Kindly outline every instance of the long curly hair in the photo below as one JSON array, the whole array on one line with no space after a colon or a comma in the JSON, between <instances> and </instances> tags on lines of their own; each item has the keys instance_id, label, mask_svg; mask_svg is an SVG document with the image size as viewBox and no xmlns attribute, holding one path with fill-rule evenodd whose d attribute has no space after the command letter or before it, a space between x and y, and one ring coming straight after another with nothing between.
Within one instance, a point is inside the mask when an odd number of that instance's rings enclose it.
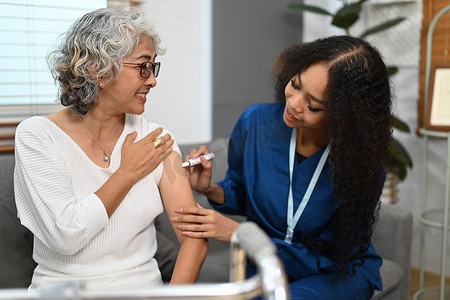
<instances>
[{"instance_id":1,"label":"long curly hair","mask_svg":"<svg viewBox=\"0 0 450 300\"><path fill-rule=\"evenodd\" d=\"M107 80L117 80L120 74L122 66L122 60L129 55L138 46L142 34L146 35L152 40L157 54L161 54L165 51L160 47L160 37L139 11L134 9L126 10L118 10L107 8L102 8L86 14L77 20L62 37L61 41L58 47L47 55L47 63L55 80L59 85L57 98L62 105L71 107L74 113L84 115L95 106L98 93L97 83L101 77Z\"/></svg>"},{"instance_id":2,"label":"long curly hair","mask_svg":"<svg viewBox=\"0 0 450 300\"><path fill-rule=\"evenodd\" d=\"M381 56L375 48L363 39L349 36L334 36L287 48L275 61L273 71L277 101L285 102L285 88L290 79L315 64L324 64L328 69L328 81L324 96L328 100L326 108L326 119L330 142L331 185L339 207L332 221L337 227L330 241L303 240L307 246L331 258L337 263L339 272L343 276L356 273L356 267L364 263L363 255L368 249L377 214L377 206L385 176L385 168L392 139L391 116L391 87L385 64Z\"/></svg>"}]
</instances>

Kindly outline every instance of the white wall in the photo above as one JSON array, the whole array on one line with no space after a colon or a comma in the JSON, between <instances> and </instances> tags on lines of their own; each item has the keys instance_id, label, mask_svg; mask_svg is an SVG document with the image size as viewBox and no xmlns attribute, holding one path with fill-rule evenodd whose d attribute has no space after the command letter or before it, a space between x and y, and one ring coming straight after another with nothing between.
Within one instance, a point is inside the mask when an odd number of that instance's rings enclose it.
<instances>
[{"instance_id":1,"label":"white wall","mask_svg":"<svg viewBox=\"0 0 450 300\"><path fill-rule=\"evenodd\" d=\"M157 80L157 87L150 91L144 114L146 118L166 126L173 134L178 143L199 142L208 141L211 137L211 63L211 39L210 34L211 0L146 0L138 7L148 19L153 23L163 42L166 47L166 54L158 58L161 63L161 70Z\"/></svg>"},{"instance_id":2,"label":"white wall","mask_svg":"<svg viewBox=\"0 0 450 300\"><path fill-rule=\"evenodd\" d=\"M274 92L271 77L271 65L276 56L287 46L301 41L301 15L288 9L287 5L291 0L146 0L139 7L155 24L167 48L167 53L161 59L162 65L157 88L151 91L147 108L145 113L146 117L168 126L180 143L203 142L211 138L230 134L239 116L249 105L261 102L272 102Z\"/></svg>"},{"instance_id":3,"label":"white wall","mask_svg":"<svg viewBox=\"0 0 450 300\"><path fill-rule=\"evenodd\" d=\"M302 26L302 18L300 13L290 10L287 6L293 0L213 0L213 121L213 137L229 135L239 117L248 106L258 103L274 102L274 83L271 75L273 60L287 47L301 42Z\"/></svg>"},{"instance_id":4,"label":"white wall","mask_svg":"<svg viewBox=\"0 0 450 300\"><path fill-rule=\"evenodd\" d=\"M409 45L408 57L393 58L392 53L385 50L386 46L396 47L396 43L402 43L402 39L398 38L395 43L390 42L387 36L382 37L382 33L368 38L382 53L389 63L399 66L399 73L392 77L395 98L393 107L394 113L410 126L411 132L405 133L394 131L394 134L408 150L413 160L414 167L408 174L407 179L399 184L400 196L398 205L412 212L414 217L413 229L412 266L417 268L419 263L420 224L417 219L421 211L423 155L423 139L416 135L416 130L418 126L417 105L419 86L419 80L418 53L420 49L420 31L422 2L418 0L395 4L384 8L388 13L392 12L398 16L404 15L408 18L399 28L392 28L393 32L385 33L407 39L403 41ZM430 140L428 167L429 171L428 198L428 208L443 208L445 186L446 142L441 140ZM426 250L425 269L436 273L440 273L442 240L442 231L434 228L426 228ZM307 13L304 18L304 37L305 41L333 34L343 34L343 32L322 24L331 24L331 18ZM339 1L329 0L308 0L304 3L325 7L332 12L342 5ZM356 30L362 32L363 27L367 25L368 20L363 18L356 26ZM447 259L446 274L450 275L450 259ZM450 242L447 246L447 257L450 258ZM389 17L384 15L381 21L386 21ZM367 11L362 14L368 18ZM383 1L387 3L396 1ZM380 5L377 9L383 9Z\"/></svg>"}]
</instances>

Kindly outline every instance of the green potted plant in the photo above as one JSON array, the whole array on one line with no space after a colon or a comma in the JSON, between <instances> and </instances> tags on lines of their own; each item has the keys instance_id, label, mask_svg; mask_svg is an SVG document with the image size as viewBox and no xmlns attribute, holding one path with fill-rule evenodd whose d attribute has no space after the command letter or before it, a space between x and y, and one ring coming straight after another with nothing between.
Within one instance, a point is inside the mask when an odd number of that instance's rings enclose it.
<instances>
[{"instance_id":1,"label":"green potted plant","mask_svg":"<svg viewBox=\"0 0 450 300\"><path fill-rule=\"evenodd\" d=\"M323 8L313 5L309 5L301 3L291 3L287 6L291 9L303 12L308 12L330 16L332 19L331 24L344 30L347 35L350 35L350 29L356 22L359 19L363 3L369 0L362 0L351 3L347 0L342 0L343 6L338 9L336 13L332 13ZM391 192L391 203L395 203L397 200L396 188L398 180L402 181L406 178L408 170L413 166L412 160L408 152L402 144L395 138L393 137L390 155L387 167L388 173L388 177L386 183L390 186ZM402 22L406 17L399 17L394 19L386 21L373 27L367 29L359 35L362 39L368 36L390 28ZM409 132L410 130L408 125L396 116L392 114L392 124L395 129L405 132ZM391 76L398 72L398 68L394 66L389 66L388 71Z\"/></svg>"}]
</instances>

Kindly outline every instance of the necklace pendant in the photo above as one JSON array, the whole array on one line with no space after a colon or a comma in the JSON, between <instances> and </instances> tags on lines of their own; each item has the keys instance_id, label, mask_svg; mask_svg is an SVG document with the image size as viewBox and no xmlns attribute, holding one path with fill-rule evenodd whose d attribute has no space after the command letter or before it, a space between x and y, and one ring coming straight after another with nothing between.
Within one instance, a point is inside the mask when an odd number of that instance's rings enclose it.
<instances>
[{"instance_id":1,"label":"necklace pendant","mask_svg":"<svg viewBox=\"0 0 450 300\"><path fill-rule=\"evenodd\" d=\"M95 138L91 133L84 122L80 115L78 115L79 118L84 127L89 135L96 144L103 150L104 154L104 159L103 157L104 162L108 162L110 159L110 157L108 155L108 150L111 146L114 140L114 138L111 142L110 145L106 149L102 147L102 146ZM120 127L121 123L119 123L119 125L116 130L118 130Z\"/></svg>"},{"instance_id":2,"label":"necklace pendant","mask_svg":"<svg viewBox=\"0 0 450 300\"><path fill-rule=\"evenodd\" d=\"M105 155L103 159L106 163L107 162L109 161L109 158L107 154L109 152L106 150L104 150L104 155Z\"/></svg>"}]
</instances>

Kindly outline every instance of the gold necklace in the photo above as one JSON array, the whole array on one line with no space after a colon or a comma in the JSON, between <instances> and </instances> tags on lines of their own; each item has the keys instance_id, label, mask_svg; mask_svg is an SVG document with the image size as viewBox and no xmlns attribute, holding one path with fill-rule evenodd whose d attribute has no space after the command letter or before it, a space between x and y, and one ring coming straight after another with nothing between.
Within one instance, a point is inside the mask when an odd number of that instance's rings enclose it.
<instances>
[{"instance_id":1,"label":"gold necklace","mask_svg":"<svg viewBox=\"0 0 450 300\"><path fill-rule=\"evenodd\" d=\"M102 150L104 154L104 156L103 160L106 162L108 162L110 158L108 157L108 153L109 149L114 141L115 139L115 135L111 142L107 148L104 148L95 138L89 130L83 120L79 114L78 116L79 118L84 127L90 136L94 141ZM117 126L116 132L120 127L121 123L120 122L118 128Z\"/></svg>"}]
</instances>

